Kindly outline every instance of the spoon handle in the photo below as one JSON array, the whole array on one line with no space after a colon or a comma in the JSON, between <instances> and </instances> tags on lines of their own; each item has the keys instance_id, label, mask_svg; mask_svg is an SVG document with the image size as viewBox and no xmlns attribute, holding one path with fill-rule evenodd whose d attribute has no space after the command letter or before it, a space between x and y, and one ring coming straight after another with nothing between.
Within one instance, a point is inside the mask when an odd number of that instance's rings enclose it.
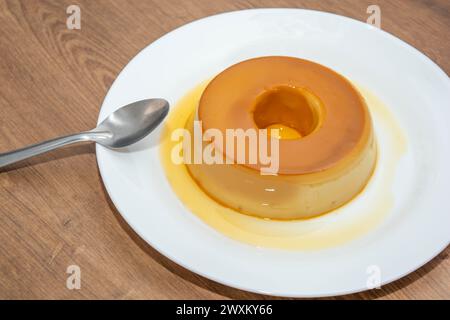
<instances>
[{"instance_id":1,"label":"spoon handle","mask_svg":"<svg viewBox=\"0 0 450 320\"><path fill-rule=\"evenodd\" d=\"M0 153L0 168L13 163L35 156L58 148L67 145L79 142L87 141L91 141L92 132L84 132L76 134L61 137L49 140L28 146L23 148L8 152L4 153Z\"/></svg>"}]
</instances>

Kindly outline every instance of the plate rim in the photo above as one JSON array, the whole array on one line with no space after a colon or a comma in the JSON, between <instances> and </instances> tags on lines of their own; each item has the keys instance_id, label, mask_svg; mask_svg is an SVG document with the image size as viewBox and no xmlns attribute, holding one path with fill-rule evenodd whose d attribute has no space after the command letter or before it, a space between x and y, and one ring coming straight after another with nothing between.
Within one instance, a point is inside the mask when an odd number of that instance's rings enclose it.
<instances>
[{"instance_id":1,"label":"plate rim","mask_svg":"<svg viewBox=\"0 0 450 320\"><path fill-rule=\"evenodd\" d=\"M157 244L140 232L139 228L135 227L120 207L119 201L113 197L103 163L102 154L107 150L96 144L96 159L102 182L109 197L120 215L138 236L163 256L186 269L212 281L237 289L263 295L296 298L328 297L352 294L360 292L367 291L368 287L354 288L348 290L336 291L321 295L313 294L298 294L290 292L270 292L236 284L225 279L219 279L200 270L195 266L190 266L179 260L178 258L163 250ZM102 110L110 92L114 89L118 79L131 63L147 49L159 44L158 43L178 30L195 23L215 18L219 16L259 11L268 13L272 12L293 11L302 11L308 13L330 16L340 19L350 20L353 23L357 23L362 24L369 28L374 29L385 37L395 41L410 50L428 64L433 67L433 71L448 80L448 76L442 68L428 56L420 51L410 44L386 31L375 27L359 20L329 12L308 9L296 8L251 8L253 9L236 10L223 12L193 20L181 25L174 29L167 32L144 47L126 63L117 75L114 81L111 85L103 100L99 113L98 122L102 121L101 114ZM432 260L450 245L450 240L435 252L428 255L429 257L418 263L412 269L399 274L395 277L387 278L383 278L380 285L382 286L395 281L419 269Z\"/></svg>"}]
</instances>

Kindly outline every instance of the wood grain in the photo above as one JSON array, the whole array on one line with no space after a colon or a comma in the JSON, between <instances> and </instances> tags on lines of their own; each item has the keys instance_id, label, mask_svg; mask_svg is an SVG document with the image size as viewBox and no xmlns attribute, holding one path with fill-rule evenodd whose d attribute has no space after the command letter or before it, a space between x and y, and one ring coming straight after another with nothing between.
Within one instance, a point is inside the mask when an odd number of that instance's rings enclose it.
<instances>
[{"instance_id":1,"label":"wood grain","mask_svg":"<svg viewBox=\"0 0 450 320\"><path fill-rule=\"evenodd\" d=\"M8 168L0 174L0 298L7 299L129 299L166 299L270 298L233 289L208 280L184 269L160 255L137 236L122 219L109 200L98 173L93 145L81 145L45 155ZM228 0L156 1L133 0L35 1L0 0L0 150L4 151L60 135L83 130L94 126L101 103L109 87L121 69L137 52L162 35L187 22L219 12L258 7L300 7L332 12L365 21L367 17L366 8L373 2L356 0L322 1ZM382 12L382 28L418 48L449 73L450 69L450 3L446 0L414 1L386 1L376 1ZM450 299L450 248L419 270L379 290L341 297L345 299ZM66 286L66 268L72 264L80 265L82 272L82 289L69 291ZM77 3L81 8L81 30L67 30L66 25L66 7Z\"/></svg>"}]
</instances>

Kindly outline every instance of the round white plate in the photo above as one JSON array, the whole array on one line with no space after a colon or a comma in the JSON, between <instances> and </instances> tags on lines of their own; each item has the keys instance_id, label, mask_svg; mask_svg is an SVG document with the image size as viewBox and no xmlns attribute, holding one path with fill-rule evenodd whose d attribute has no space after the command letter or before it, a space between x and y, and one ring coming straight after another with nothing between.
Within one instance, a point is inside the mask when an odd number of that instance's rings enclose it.
<instances>
[{"instance_id":1,"label":"round white plate","mask_svg":"<svg viewBox=\"0 0 450 320\"><path fill-rule=\"evenodd\" d=\"M160 164L158 148L159 130L131 148L115 152L97 145L98 165L106 188L116 207L133 229L146 241L161 253L182 266L205 277L230 286L262 294L299 297L311 297L338 295L366 290L368 280L376 265L383 284L393 281L417 269L435 256L448 245L450 237L450 203L448 195L450 188L450 125L450 82L448 76L428 58L412 47L391 35L359 21L323 12L294 9L259 9L226 13L205 18L188 24L169 33L142 50L122 71L107 94L101 109L99 122L118 107L133 101L151 97L162 97L168 99L172 106L191 88L236 62L257 56L274 55L295 56L315 61L331 68L369 89L389 106L403 129L408 142L408 151L401 161L394 183L395 206L383 225L364 237L335 248L315 251L293 251L258 248L229 239L208 226L187 210L172 191Z\"/></svg>"}]
</instances>

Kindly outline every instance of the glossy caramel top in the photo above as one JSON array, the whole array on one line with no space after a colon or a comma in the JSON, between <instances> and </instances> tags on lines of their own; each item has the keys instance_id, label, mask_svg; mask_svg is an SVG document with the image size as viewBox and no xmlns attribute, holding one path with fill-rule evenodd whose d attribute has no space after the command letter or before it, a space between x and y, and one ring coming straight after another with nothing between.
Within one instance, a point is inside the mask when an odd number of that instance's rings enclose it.
<instances>
[{"instance_id":1,"label":"glossy caramel top","mask_svg":"<svg viewBox=\"0 0 450 320\"><path fill-rule=\"evenodd\" d=\"M297 58L277 56L271 56L247 60L234 65L217 75L207 86L201 97L198 110L198 117L203 123L203 129L215 128L221 130L225 136L225 129L269 128L274 125L288 126L297 130L299 134L297 139L280 139L279 148L280 174L302 174L318 172L334 166L343 159L362 150L372 130L370 117L363 98L347 79L330 69L314 62ZM258 163L245 165L258 170L262 166Z\"/></svg>"}]
</instances>

